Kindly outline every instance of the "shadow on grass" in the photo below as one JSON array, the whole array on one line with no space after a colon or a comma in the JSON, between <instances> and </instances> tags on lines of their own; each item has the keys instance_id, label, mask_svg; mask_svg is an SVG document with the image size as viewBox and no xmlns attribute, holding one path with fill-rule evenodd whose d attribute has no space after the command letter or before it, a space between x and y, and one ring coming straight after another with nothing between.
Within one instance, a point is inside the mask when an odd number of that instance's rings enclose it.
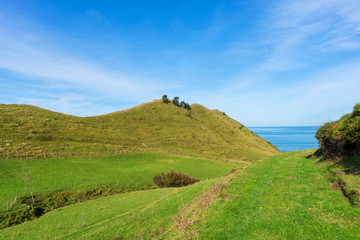
<instances>
[{"instance_id":1,"label":"shadow on grass","mask_svg":"<svg viewBox=\"0 0 360 240\"><path fill-rule=\"evenodd\" d=\"M145 188L140 188L134 189L108 185L90 189L86 189L78 191L64 191L48 193L36 194L34 196L34 203L29 195L20 197L16 202L8 211L0 212L0 229L6 228L15 225L38 218L47 213L55 209L66 206L86 201L108 196L142 190L148 190L152 189L150 184Z\"/></svg>"},{"instance_id":2,"label":"shadow on grass","mask_svg":"<svg viewBox=\"0 0 360 240\"><path fill-rule=\"evenodd\" d=\"M327 162L331 163L335 166L336 166L340 167L345 174L358 175L360 175L360 155L349 157L342 158L336 157L328 157L323 154L320 148L313 153L305 157L308 158L317 158L319 163L320 162Z\"/></svg>"},{"instance_id":3,"label":"shadow on grass","mask_svg":"<svg viewBox=\"0 0 360 240\"><path fill-rule=\"evenodd\" d=\"M344 158L326 157L321 151L321 149L319 149L312 154L305 157L307 158L316 160L317 163L325 163L327 166L327 170L331 176L329 176L330 186L335 190L341 190L342 194L347 198L352 206L360 207L360 189L357 187L354 188L354 184L347 181L353 181L348 179L344 178L344 176L349 175L360 175L360 155L356 156Z\"/></svg>"}]
</instances>

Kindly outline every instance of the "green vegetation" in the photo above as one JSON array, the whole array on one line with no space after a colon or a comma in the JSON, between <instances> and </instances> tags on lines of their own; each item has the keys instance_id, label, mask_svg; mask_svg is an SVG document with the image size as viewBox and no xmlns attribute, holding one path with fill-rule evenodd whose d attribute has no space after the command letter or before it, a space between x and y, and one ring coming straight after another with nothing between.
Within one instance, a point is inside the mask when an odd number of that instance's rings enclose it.
<instances>
[{"instance_id":1,"label":"green vegetation","mask_svg":"<svg viewBox=\"0 0 360 240\"><path fill-rule=\"evenodd\" d=\"M130 109L105 115L92 117L75 117L27 105L0 105L0 133L2 137L0 141L0 159L47 158L81 156L97 156L116 155L127 152L155 150L183 155L202 156L211 158L232 159L250 161L254 161L280 152L273 145L256 135L241 124L224 115L220 111L208 109L200 105L195 104L191 106L192 111L170 104L163 104L161 99Z\"/></svg>"},{"instance_id":2,"label":"green vegetation","mask_svg":"<svg viewBox=\"0 0 360 240\"><path fill-rule=\"evenodd\" d=\"M174 97L174 100L173 98L172 102L174 105L179 107L180 105L179 101L179 97Z\"/></svg>"},{"instance_id":3,"label":"green vegetation","mask_svg":"<svg viewBox=\"0 0 360 240\"><path fill-rule=\"evenodd\" d=\"M360 156L346 158L342 159L334 160L321 156L319 162L327 168L330 174L329 180L331 181L331 186L335 189L342 191L343 195L348 199L351 205L358 207L360 207L360 179L359 175L360 171Z\"/></svg>"},{"instance_id":4,"label":"green vegetation","mask_svg":"<svg viewBox=\"0 0 360 240\"><path fill-rule=\"evenodd\" d=\"M179 172L173 171L175 170L171 170L164 173L162 173L153 177L153 181L155 185L162 188L165 187L181 187L196 183L200 181L199 179L195 178Z\"/></svg>"},{"instance_id":5,"label":"green vegetation","mask_svg":"<svg viewBox=\"0 0 360 240\"><path fill-rule=\"evenodd\" d=\"M218 181L218 179L207 180L184 188L165 188L147 191L142 191L117 195L77 204L53 211L36 220L32 221L6 229L0 230L0 238L5 239L154 239L169 239L169 235L182 234L178 231L173 232L174 221L173 217L177 215L186 204L191 203L194 197L202 194Z\"/></svg>"},{"instance_id":6,"label":"green vegetation","mask_svg":"<svg viewBox=\"0 0 360 240\"><path fill-rule=\"evenodd\" d=\"M360 104L355 105L353 113L344 116L339 121L327 123L319 129L316 135L321 144L321 151L325 156L311 150L278 154L278 149L220 111L208 109L198 104L189 105L175 97L172 103L165 94L162 99L127 110L100 116L80 118L25 105L0 105L0 133L3 137L0 142L0 227L8 227L0 231L0 239L245 239L356 239L360 237L360 176L360 156Z\"/></svg>"},{"instance_id":7,"label":"green vegetation","mask_svg":"<svg viewBox=\"0 0 360 240\"><path fill-rule=\"evenodd\" d=\"M219 177L233 169L242 167L246 165L238 162L225 162L189 157L184 157L160 153L143 152L145 153L133 153L123 154L116 156L81 158L34 159L26 161L26 168L30 173L30 180L31 190L36 193L42 193L60 191L66 192L67 191L82 190L86 188L89 190L105 185L134 190L148 188L147 184L152 184L152 178L160 172L164 172L171 169L188 174L202 180L209 178ZM24 194L29 195L29 190L26 183L22 177L23 173L24 160L0 160L0 212L6 209L6 202L10 202L16 195L21 196Z\"/></svg>"},{"instance_id":8,"label":"green vegetation","mask_svg":"<svg viewBox=\"0 0 360 240\"><path fill-rule=\"evenodd\" d=\"M223 194L234 197L223 201L216 201L204 214L206 219L196 228L201 239L358 239L360 235L360 212L358 208L353 208L342 195L341 191L334 191L329 185L327 168L321 164L317 164L315 159L305 157L313 151L308 151L285 153L255 163L242 175L234 180Z\"/></svg>"},{"instance_id":9,"label":"green vegetation","mask_svg":"<svg viewBox=\"0 0 360 240\"><path fill-rule=\"evenodd\" d=\"M185 174L179 174L180 178L176 178L176 174L166 174L166 187L175 186L178 182L181 186L204 179L218 177L234 168L244 167L244 163L225 162L188 157L182 157L168 154L144 152L145 153L130 153L117 156L84 158L50 159L16 160L0 160L1 172L0 183L1 187L0 192L0 228L6 227L36 218L56 208L72 204L102 197L126 192L153 188L152 180L153 176L161 171L172 169L190 174L196 178L190 177ZM24 181L23 174L29 174L28 180Z\"/></svg>"},{"instance_id":10,"label":"green vegetation","mask_svg":"<svg viewBox=\"0 0 360 240\"><path fill-rule=\"evenodd\" d=\"M349 204L347 199L343 198L341 191L334 191L329 185L329 178L328 165L311 155L314 151L309 150L281 154L253 163L246 171L237 171L226 177L207 180L182 188L165 188L121 194L81 203L55 210L36 220L6 229L0 230L0 238L9 239L154 239L187 239L191 238L208 239L358 239L360 235L360 211Z\"/></svg>"},{"instance_id":11,"label":"green vegetation","mask_svg":"<svg viewBox=\"0 0 360 240\"><path fill-rule=\"evenodd\" d=\"M320 142L321 146L318 152L314 156L320 156L322 164L326 166L331 175L330 180L333 188L341 190L344 196L349 199L350 203L355 206L360 207L360 180L359 176L360 170L360 104L356 104L353 109L352 113L345 115L337 121L326 123L316 132L316 137Z\"/></svg>"},{"instance_id":12,"label":"green vegetation","mask_svg":"<svg viewBox=\"0 0 360 240\"><path fill-rule=\"evenodd\" d=\"M340 120L332 122L325 123L317 132L316 137L320 142L321 146L320 150L325 154L325 156L333 158L338 157L342 158L347 157L355 156L360 154L360 104L356 104L354 107L353 112L349 114L343 116Z\"/></svg>"},{"instance_id":13,"label":"green vegetation","mask_svg":"<svg viewBox=\"0 0 360 240\"><path fill-rule=\"evenodd\" d=\"M171 102L168 97L167 95L163 95L162 99L163 103L166 103L167 104Z\"/></svg>"},{"instance_id":14,"label":"green vegetation","mask_svg":"<svg viewBox=\"0 0 360 240\"><path fill-rule=\"evenodd\" d=\"M172 102L175 106L184 108L188 110L191 110L191 108L189 104L183 101L179 102L179 97L173 97L175 98L171 101L167 98L167 95L164 95L162 99L164 103L168 104L166 103Z\"/></svg>"},{"instance_id":15,"label":"green vegetation","mask_svg":"<svg viewBox=\"0 0 360 240\"><path fill-rule=\"evenodd\" d=\"M0 213L0 229L23 223L23 222L35 219L57 208L58 208L77 203L95 199L102 197L133 191L132 189L119 187L120 186L104 186L100 187L96 187L95 189L90 189L66 191L59 192L39 193L35 195L30 196L26 196L28 195L17 197L11 205L9 210Z\"/></svg>"}]
</instances>

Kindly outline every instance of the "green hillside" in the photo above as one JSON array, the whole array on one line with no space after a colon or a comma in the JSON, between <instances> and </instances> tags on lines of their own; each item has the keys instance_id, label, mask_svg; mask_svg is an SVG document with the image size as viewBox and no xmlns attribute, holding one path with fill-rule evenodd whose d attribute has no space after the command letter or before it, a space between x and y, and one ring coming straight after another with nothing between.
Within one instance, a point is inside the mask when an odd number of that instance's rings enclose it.
<instances>
[{"instance_id":1,"label":"green hillside","mask_svg":"<svg viewBox=\"0 0 360 240\"><path fill-rule=\"evenodd\" d=\"M27 105L0 105L0 158L10 159L17 158L43 158L56 157L114 155L125 152L151 150L170 152L185 155L204 156L204 157L253 161L278 153L278 149L246 128L246 127L230 118L217 110L210 110L198 104L191 105L191 110L164 103L158 100L149 103L143 104L134 108L105 115L90 117L79 117L67 115Z\"/></svg>"},{"instance_id":2,"label":"green hillside","mask_svg":"<svg viewBox=\"0 0 360 240\"><path fill-rule=\"evenodd\" d=\"M351 206L340 190L334 191L330 186L329 177L326 165L317 163L319 159L306 157L314 152L310 150L302 151L280 154L254 163L246 171L238 171L228 176L203 181L187 187L179 188L160 189L121 194L65 207L49 213L38 219L6 229L0 230L0 238L5 239L360 239L360 210Z\"/></svg>"}]
</instances>

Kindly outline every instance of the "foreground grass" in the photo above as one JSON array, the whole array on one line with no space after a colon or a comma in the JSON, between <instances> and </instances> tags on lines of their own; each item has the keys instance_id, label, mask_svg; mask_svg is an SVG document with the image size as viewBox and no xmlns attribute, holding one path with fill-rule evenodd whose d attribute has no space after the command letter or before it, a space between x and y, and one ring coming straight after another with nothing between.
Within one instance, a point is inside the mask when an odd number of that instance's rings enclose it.
<instances>
[{"instance_id":1,"label":"foreground grass","mask_svg":"<svg viewBox=\"0 0 360 240\"><path fill-rule=\"evenodd\" d=\"M244 164L233 162L223 162L190 157L183 157L160 153L142 152L144 153L133 153L123 154L116 156L81 158L51 159L26 160L26 166L31 173L31 181L33 185L34 192L48 192L52 189L55 191L81 190L87 188L93 188L104 185L115 185L119 187L134 189L144 189L149 184L153 185L152 178L159 173L172 169L198 178L202 180L209 178L215 178L229 172L231 169L244 167ZM18 193L20 195L27 191L25 183L21 178L23 174L23 169L24 160L0 160L0 211L5 210L5 204Z\"/></svg>"},{"instance_id":2,"label":"foreground grass","mask_svg":"<svg viewBox=\"0 0 360 240\"><path fill-rule=\"evenodd\" d=\"M242 175L234 180L225 194L239 196L239 198L218 202L207 210L207 219L198 228L201 239L360 239L360 212L358 208L353 208L342 195L341 191L334 191L329 185L327 168L322 165L317 164L315 160L306 157L312 151L302 151L283 154L256 163Z\"/></svg>"},{"instance_id":3,"label":"foreground grass","mask_svg":"<svg viewBox=\"0 0 360 240\"><path fill-rule=\"evenodd\" d=\"M360 179L359 175L360 171L360 156L357 156L339 159L331 159L321 156L319 162L322 165L327 168L330 174L330 179L333 188L341 190L345 196L349 199L350 203L355 206L360 207Z\"/></svg>"},{"instance_id":4,"label":"foreground grass","mask_svg":"<svg viewBox=\"0 0 360 240\"><path fill-rule=\"evenodd\" d=\"M6 229L0 230L0 239L116 239L142 239L163 238L167 235L169 230L173 232L173 216L177 214L181 206L192 201L195 196L198 196L219 180L217 179L210 179L187 187L177 188L160 189L121 194L78 204L56 210L36 220Z\"/></svg>"},{"instance_id":5,"label":"foreground grass","mask_svg":"<svg viewBox=\"0 0 360 240\"><path fill-rule=\"evenodd\" d=\"M334 191L330 186L328 166L318 163L317 159L307 158L313 151L302 151L281 154L255 163L240 174L208 180L183 188L160 189L121 194L74 205L53 211L36 220L6 229L0 230L0 238L7 239L164 239L181 239L190 237L204 239L360 239L360 212L358 208L352 207L341 191ZM219 192L200 212L197 208L204 202L208 201L211 195L207 195L211 189L225 179L233 179ZM186 227L177 227L178 219Z\"/></svg>"}]
</instances>

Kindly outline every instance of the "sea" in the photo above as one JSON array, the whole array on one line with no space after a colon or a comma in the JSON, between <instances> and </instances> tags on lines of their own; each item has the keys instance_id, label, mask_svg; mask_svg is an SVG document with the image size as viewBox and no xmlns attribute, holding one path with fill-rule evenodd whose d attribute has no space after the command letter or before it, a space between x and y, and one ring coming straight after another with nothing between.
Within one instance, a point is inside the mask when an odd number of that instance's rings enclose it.
<instances>
[{"instance_id":1,"label":"sea","mask_svg":"<svg viewBox=\"0 0 360 240\"><path fill-rule=\"evenodd\" d=\"M320 147L318 141L315 137L316 132L319 126L293 126L291 127L248 127L251 131L270 142L280 150L280 151L285 152L300 150L313 149Z\"/></svg>"}]
</instances>

